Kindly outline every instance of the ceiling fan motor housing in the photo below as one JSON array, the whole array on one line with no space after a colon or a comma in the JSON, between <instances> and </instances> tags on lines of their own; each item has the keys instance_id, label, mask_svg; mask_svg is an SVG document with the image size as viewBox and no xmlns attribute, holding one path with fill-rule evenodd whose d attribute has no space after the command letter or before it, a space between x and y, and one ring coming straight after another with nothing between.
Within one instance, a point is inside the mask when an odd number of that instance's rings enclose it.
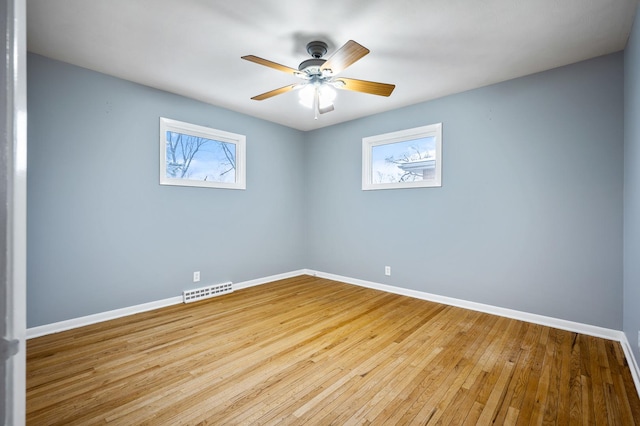
<instances>
[{"instance_id":1,"label":"ceiling fan motor housing","mask_svg":"<svg viewBox=\"0 0 640 426\"><path fill-rule=\"evenodd\" d=\"M300 63L299 68L298 66L299 71L304 71L306 70L309 75L315 74L317 73L321 73L320 69L326 61L325 59L309 59Z\"/></svg>"},{"instance_id":2,"label":"ceiling fan motor housing","mask_svg":"<svg viewBox=\"0 0 640 426\"><path fill-rule=\"evenodd\" d=\"M320 41L312 41L307 44L306 49L311 56L316 59L320 58L327 53L328 47L327 43Z\"/></svg>"},{"instance_id":3,"label":"ceiling fan motor housing","mask_svg":"<svg viewBox=\"0 0 640 426\"><path fill-rule=\"evenodd\" d=\"M311 76L316 75L320 75L322 65L327 61L320 58L327 53L328 46L325 42L319 41L312 41L307 44L307 51L313 58L301 62L297 69L300 71L304 71Z\"/></svg>"}]
</instances>

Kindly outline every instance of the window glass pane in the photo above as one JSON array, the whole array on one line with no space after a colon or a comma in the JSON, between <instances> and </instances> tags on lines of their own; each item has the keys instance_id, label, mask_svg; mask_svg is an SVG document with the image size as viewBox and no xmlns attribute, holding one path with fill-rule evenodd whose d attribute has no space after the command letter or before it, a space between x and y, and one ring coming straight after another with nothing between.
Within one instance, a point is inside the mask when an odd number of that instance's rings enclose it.
<instances>
[{"instance_id":1,"label":"window glass pane","mask_svg":"<svg viewBox=\"0 0 640 426\"><path fill-rule=\"evenodd\" d=\"M224 142L176 132L166 131L166 177L191 180L232 183L236 182L236 144Z\"/></svg>"},{"instance_id":2,"label":"window glass pane","mask_svg":"<svg viewBox=\"0 0 640 426\"><path fill-rule=\"evenodd\" d=\"M436 167L436 140L434 136L393 143L372 146L371 150L372 164L372 183L386 183L411 182L434 179Z\"/></svg>"}]
</instances>

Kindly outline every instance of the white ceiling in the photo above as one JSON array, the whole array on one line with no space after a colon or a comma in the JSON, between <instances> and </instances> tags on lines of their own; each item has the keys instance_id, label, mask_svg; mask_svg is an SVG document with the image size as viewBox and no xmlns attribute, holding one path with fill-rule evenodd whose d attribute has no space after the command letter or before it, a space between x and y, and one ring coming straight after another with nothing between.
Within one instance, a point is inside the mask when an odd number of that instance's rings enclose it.
<instances>
[{"instance_id":1,"label":"white ceiling","mask_svg":"<svg viewBox=\"0 0 640 426\"><path fill-rule=\"evenodd\" d=\"M259 0L27 0L28 51L302 130L315 129L572 63L624 49L632 24L638 0ZM239 58L251 54L294 68L309 55L305 51L306 42L317 39L328 42L330 54L351 38L370 49L370 53L343 72L339 76L396 84L396 89L389 98L348 91L339 91L334 110L314 121L313 112L298 104L297 93L290 92L262 101L251 101L252 96L299 81L293 76Z\"/></svg>"}]
</instances>

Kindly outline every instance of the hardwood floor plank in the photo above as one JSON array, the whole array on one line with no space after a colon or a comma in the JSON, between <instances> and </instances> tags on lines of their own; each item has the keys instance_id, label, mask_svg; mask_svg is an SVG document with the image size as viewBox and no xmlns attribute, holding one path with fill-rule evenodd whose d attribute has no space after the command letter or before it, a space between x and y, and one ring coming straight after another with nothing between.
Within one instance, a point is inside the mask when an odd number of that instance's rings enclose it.
<instances>
[{"instance_id":1,"label":"hardwood floor plank","mask_svg":"<svg viewBox=\"0 0 640 426\"><path fill-rule=\"evenodd\" d=\"M540 328L533 324L521 322L521 333L513 338L517 344L514 357L515 361L514 369L512 377L508 385L502 404L494 419L494 424L500 424L504 423L509 415L513 418L514 423L520 410L513 409L514 406L520 406L529 373L529 363L532 357L532 348L535 340L540 334Z\"/></svg>"},{"instance_id":2,"label":"hardwood floor plank","mask_svg":"<svg viewBox=\"0 0 640 426\"><path fill-rule=\"evenodd\" d=\"M549 425L557 423L559 415L559 401L561 388L567 386L561 386L562 380L562 372L564 358L562 350L562 344L564 332L557 329L552 329L550 335L550 340L548 343L550 355L551 353L550 364L550 372L547 393L544 404L542 419L539 424Z\"/></svg>"},{"instance_id":3,"label":"hardwood floor plank","mask_svg":"<svg viewBox=\"0 0 640 426\"><path fill-rule=\"evenodd\" d=\"M604 381L601 372L601 364L602 362L599 357L600 353L598 346L598 340L587 337L588 343L588 349L590 353L589 376L590 376L592 385L591 390L593 397L593 408L595 416L595 425L608 425L607 404L605 400Z\"/></svg>"},{"instance_id":4,"label":"hardwood floor plank","mask_svg":"<svg viewBox=\"0 0 640 426\"><path fill-rule=\"evenodd\" d=\"M328 327L322 320L313 325L304 328L305 335L302 341L292 344L292 342L296 342L295 337L286 332L284 338L273 339L273 344L263 346L261 350L249 353L239 358L228 366L232 367L233 373L216 383L216 389L211 391L216 395L214 399L218 401L226 401L225 404L242 397L242 395L232 395L236 388L252 389L266 377L273 374L277 374L278 370L283 364L272 362L273 358L289 355L287 363L295 362L298 358L290 352L297 350L310 351L311 347L307 345L320 335L326 338L326 333L335 331L333 327ZM357 315L348 312L334 317L339 320L337 328L343 323L349 327L354 327L355 320L375 308L365 304L361 304L362 312L353 310ZM197 404L199 399L193 398L192 403ZM354 321L345 321L350 315ZM195 386L192 391L198 392L199 387ZM173 411L166 410L167 414L173 415ZM308 356L308 353L301 353L301 357ZM158 421L162 421L162 415L158 415ZM202 379L193 379L198 383ZM311 332L311 337L305 336ZM198 396L203 396L201 391Z\"/></svg>"},{"instance_id":5,"label":"hardwood floor plank","mask_svg":"<svg viewBox=\"0 0 640 426\"><path fill-rule=\"evenodd\" d=\"M614 389L611 396L616 399L621 408L619 411L619 418L623 424L634 424L635 422L634 418L629 417L634 411L631 406L631 404L624 385L624 380L623 376L625 369L620 366L619 361L620 361L615 352L616 343L612 342L607 342L608 355L610 360L609 364L612 368L613 383Z\"/></svg>"},{"instance_id":6,"label":"hardwood floor plank","mask_svg":"<svg viewBox=\"0 0 640 426\"><path fill-rule=\"evenodd\" d=\"M449 405L455 395L454 390L461 387L471 374L467 376L466 371L470 372L479 365L482 365L482 370L498 373L502 368L502 364L495 370L489 363L491 358L495 359L495 365L509 358L511 352L511 348L503 348L498 355L496 349L505 341L501 339L498 342L488 346L485 352L482 356L487 361L484 363L476 363L472 361L477 353L470 352L466 352L463 358L467 368L455 368L457 376L454 382L450 385L441 386L430 398L434 413L430 417L432 422L437 422ZM480 402L483 406L483 411L481 415L492 417L493 413L487 412L496 408L500 401L495 397L499 398L507 388L501 388L498 393L491 402L491 407L487 410L487 402L489 395L490 386L479 390L477 394L471 391L469 395L476 395L475 401ZM496 334L503 334L503 336L508 336L520 327L520 323L516 321L508 321L505 328L502 327L502 323L498 321L493 328ZM415 421L420 422L425 416L429 409L426 405L416 416ZM483 394L483 389L487 389L487 394ZM489 358L486 354L492 354ZM504 379L508 380L509 376Z\"/></svg>"},{"instance_id":7,"label":"hardwood floor plank","mask_svg":"<svg viewBox=\"0 0 640 426\"><path fill-rule=\"evenodd\" d=\"M580 366L581 364L581 358L580 347L577 333L572 333L570 359L569 388L568 413L569 417L568 422L569 425L575 425L582 424L583 417L582 406L583 408L582 399L581 374Z\"/></svg>"},{"instance_id":8,"label":"hardwood floor plank","mask_svg":"<svg viewBox=\"0 0 640 426\"><path fill-rule=\"evenodd\" d=\"M442 346L442 350L430 365L426 366L415 374L398 395L394 401L387 405L380 415L376 416L375 421L384 424L408 423L418 416L422 419L431 417L435 407L429 404L432 400L430 397L443 382L451 382L455 380L455 376L450 374L452 370L459 369L462 365L465 354L477 350L472 341L465 340L466 345L465 350L461 351L462 348L448 341ZM474 313L464 313L452 308L454 314L463 314L468 318L479 319ZM453 342L461 340L464 333L460 332L454 336ZM484 317L476 323L478 327L483 327ZM399 409L400 404L409 405L407 410ZM454 335L447 334L447 338Z\"/></svg>"},{"instance_id":9,"label":"hardwood floor plank","mask_svg":"<svg viewBox=\"0 0 640 426\"><path fill-rule=\"evenodd\" d=\"M398 393L401 389L406 388L410 378L413 377L418 369L424 369L430 363L412 361L408 368L397 367L395 372L390 372L391 379L386 386L373 396L371 396L368 404L364 400L362 407L356 414L350 418L350 423L355 424L360 421L359 416L363 416L371 421L377 419L381 422L380 414L385 408L389 411L394 410L390 407L386 408L393 403L393 401L398 399ZM468 369L466 360L461 359L454 369L459 371L456 378L459 385L464 379L464 369ZM448 404L448 401L455 397L455 388L450 388L446 391L451 394L439 400L439 402L444 405ZM469 338L473 338L472 334L468 330L464 332ZM436 356L441 355L441 350L433 355ZM446 342L441 342L440 345L444 344Z\"/></svg>"},{"instance_id":10,"label":"hardwood floor plank","mask_svg":"<svg viewBox=\"0 0 640 426\"><path fill-rule=\"evenodd\" d=\"M186 305L176 305L27 341L27 423L31 425L75 425L112 424L120 425L235 424L382 424L635 424L640 416L640 401L620 345L616 342L309 276L300 276L238 291L223 296Z\"/></svg>"},{"instance_id":11,"label":"hardwood floor plank","mask_svg":"<svg viewBox=\"0 0 640 426\"><path fill-rule=\"evenodd\" d=\"M495 414L504 398L507 388L507 384L511 379L514 367L514 363L509 360L503 369L500 376L496 382L479 418L477 422L479 424L492 424L495 417Z\"/></svg>"},{"instance_id":12,"label":"hardwood floor plank","mask_svg":"<svg viewBox=\"0 0 640 426\"><path fill-rule=\"evenodd\" d=\"M245 409L241 417L251 424L252 419L252 415L256 415L257 411L271 411L269 407L273 402L273 397L263 398L249 397L251 408ZM361 323L355 320L343 328L348 330L348 335L355 335L356 330L361 330L363 327L370 326L376 327L378 324L387 320L387 316L381 316L377 318L363 318ZM335 345L335 341L327 346L328 351L320 351L313 355L314 365L330 356L334 356L352 348L348 346L340 345L342 346ZM371 340L377 338L368 334L362 342L354 342L355 345L372 344ZM344 343L344 337L343 339L344 329L339 332L334 333L335 337L332 338ZM271 391L280 392L280 386L269 386ZM388 341L382 344L386 345L390 344L394 340L392 336ZM283 382L282 386L289 386L288 380ZM234 416L233 421L239 420L239 416ZM228 418L219 420L223 421L232 421ZM414 320L410 318L407 318L408 323ZM305 380L301 376L300 381ZM289 375L288 379L292 379Z\"/></svg>"},{"instance_id":13,"label":"hardwood floor plank","mask_svg":"<svg viewBox=\"0 0 640 426\"><path fill-rule=\"evenodd\" d=\"M542 342L546 342L546 337L549 331L547 327L540 327L540 332L536 337L535 345L531 349L533 353L529 367L528 375L526 379L526 383L521 394L521 399L518 404L513 406L519 410L517 421L517 425L528 425L534 413L534 405L541 377L544 357L546 352L546 345Z\"/></svg>"},{"instance_id":14,"label":"hardwood floor plank","mask_svg":"<svg viewBox=\"0 0 640 426\"><path fill-rule=\"evenodd\" d=\"M556 351L557 355L556 366L561 372L557 375L558 380L555 384L558 393L557 400L557 409L558 415L555 424L566 425L570 423L569 419L571 408L571 387L572 383L571 368L571 356L573 337L575 333L559 330L559 346Z\"/></svg>"}]
</instances>

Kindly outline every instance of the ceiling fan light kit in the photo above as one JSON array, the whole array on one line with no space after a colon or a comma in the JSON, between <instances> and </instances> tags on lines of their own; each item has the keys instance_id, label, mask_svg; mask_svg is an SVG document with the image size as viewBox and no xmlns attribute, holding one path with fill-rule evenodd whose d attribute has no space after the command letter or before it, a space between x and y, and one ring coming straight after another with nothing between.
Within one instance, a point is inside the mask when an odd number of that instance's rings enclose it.
<instances>
[{"instance_id":1,"label":"ceiling fan light kit","mask_svg":"<svg viewBox=\"0 0 640 426\"><path fill-rule=\"evenodd\" d=\"M312 58L305 60L299 64L298 69L291 68L253 55L242 56L243 59L287 73L304 80L303 82L289 85L252 97L253 100L264 100L280 94L299 89L299 100L302 105L314 109L316 120L319 114L323 114L334 110L333 102L337 96L334 88L353 91L381 96L390 96L396 85L346 78L337 78L336 75L369 53L369 50L351 39L339 49L326 59L321 58L328 52L328 45L321 41L312 41L307 44L307 51Z\"/></svg>"},{"instance_id":2,"label":"ceiling fan light kit","mask_svg":"<svg viewBox=\"0 0 640 426\"><path fill-rule=\"evenodd\" d=\"M317 95L320 108L325 108L332 104L336 97L336 91L330 85L326 84L317 85L315 84L305 84L299 91L299 100L300 104L308 108L313 108L315 98Z\"/></svg>"}]
</instances>

